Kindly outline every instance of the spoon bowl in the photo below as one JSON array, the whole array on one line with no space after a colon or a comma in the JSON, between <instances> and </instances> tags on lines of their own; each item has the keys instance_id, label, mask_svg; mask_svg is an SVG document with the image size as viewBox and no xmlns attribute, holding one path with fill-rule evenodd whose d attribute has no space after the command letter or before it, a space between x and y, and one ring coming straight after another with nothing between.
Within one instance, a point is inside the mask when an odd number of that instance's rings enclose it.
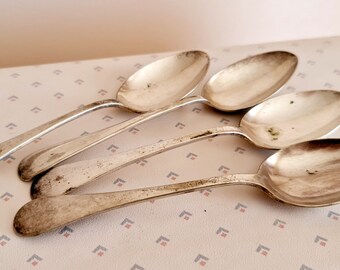
<instances>
[{"instance_id":1,"label":"spoon bowl","mask_svg":"<svg viewBox=\"0 0 340 270\"><path fill-rule=\"evenodd\" d=\"M224 111L230 111L243 109L256 104L280 89L291 76L296 68L297 64L297 57L289 52L275 51L253 56L234 63L218 73L209 80L202 89L202 96L193 96L185 98L168 106L138 116L115 126L95 132L31 154L23 159L19 165L19 175L22 181L30 181L34 175L40 174L72 156L98 143L155 117L174 110L189 104L200 102ZM140 110L144 101L139 96L138 92L132 83L127 82L126 87L118 95L119 99L133 107L132 102L136 105L135 110ZM142 90L148 92L158 95L157 90L162 89L160 92L163 97L158 99L167 104L167 96L172 93L158 83L150 84L150 79L138 76L138 80L134 77L132 81L145 86ZM167 79L161 80L166 85Z\"/></svg>"},{"instance_id":2,"label":"spoon bowl","mask_svg":"<svg viewBox=\"0 0 340 270\"><path fill-rule=\"evenodd\" d=\"M256 55L237 62L231 65L212 76L202 89L202 96L206 99L210 106L222 111L235 111L251 107L261 102L276 92L286 83L293 73L297 65L297 57L284 51L274 51Z\"/></svg>"},{"instance_id":3,"label":"spoon bowl","mask_svg":"<svg viewBox=\"0 0 340 270\"><path fill-rule=\"evenodd\" d=\"M171 103L185 96L193 91L197 85L204 77L207 71L209 64L209 58L207 54L201 51L188 51L160 59L140 69L126 81L122 85L118 91L116 100L110 99L98 101L84 106L15 137L4 142L0 143L0 160L5 158L34 140L71 121L81 116L93 111L104 108L113 107L122 107L137 112L143 112L155 110ZM126 100L123 95L128 92L134 93L134 97L130 97L130 101ZM137 106L137 100L143 103L143 106Z\"/></svg>"},{"instance_id":4,"label":"spoon bowl","mask_svg":"<svg viewBox=\"0 0 340 270\"><path fill-rule=\"evenodd\" d=\"M261 165L257 174L261 176L261 182L263 186L271 196L285 203L299 206L310 207L314 207L325 206L340 203L340 139L325 139L301 143L281 150L271 156Z\"/></svg>"},{"instance_id":5,"label":"spoon bowl","mask_svg":"<svg viewBox=\"0 0 340 270\"><path fill-rule=\"evenodd\" d=\"M243 134L256 145L263 148L279 149L300 142L315 139L325 135L329 132L338 127L340 123L340 92L331 90L314 90L282 95L268 100L252 108L242 119L240 125Z\"/></svg>"},{"instance_id":6,"label":"spoon bowl","mask_svg":"<svg viewBox=\"0 0 340 270\"><path fill-rule=\"evenodd\" d=\"M248 185L258 187L267 193L270 197L287 204L305 207L315 207L331 205L340 203L340 139L326 139L324 140L305 142L282 149L267 159L260 167L257 174L245 174L221 176L170 185L107 193L78 195L64 195L39 198L31 201L22 207L17 213L13 222L15 230L21 235L30 236L35 236L67 224L92 215L113 209L158 198L196 191L196 190L230 185Z\"/></svg>"},{"instance_id":7,"label":"spoon bowl","mask_svg":"<svg viewBox=\"0 0 340 270\"><path fill-rule=\"evenodd\" d=\"M116 98L121 103L127 108L135 112L144 112L153 111L161 108L181 99L191 93L206 74L209 64L209 56L205 53L201 51L188 51L161 59L150 64L138 71L125 81L118 91Z\"/></svg>"}]
</instances>

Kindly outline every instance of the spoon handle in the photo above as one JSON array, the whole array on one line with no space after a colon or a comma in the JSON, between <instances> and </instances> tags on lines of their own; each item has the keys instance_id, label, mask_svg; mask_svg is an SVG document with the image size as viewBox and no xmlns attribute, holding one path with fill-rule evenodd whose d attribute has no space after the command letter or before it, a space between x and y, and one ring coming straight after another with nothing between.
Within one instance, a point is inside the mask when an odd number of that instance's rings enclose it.
<instances>
[{"instance_id":1,"label":"spoon handle","mask_svg":"<svg viewBox=\"0 0 340 270\"><path fill-rule=\"evenodd\" d=\"M157 110L139 115L131 119L105 129L100 130L68 141L34 153L24 158L19 165L19 172L20 178L24 181L30 181L34 176L47 170L66 159L71 157L80 152L103 141L128 129L156 117L189 104L197 102L208 102L205 98L198 96L184 98L170 105Z\"/></svg>"},{"instance_id":2,"label":"spoon handle","mask_svg":"<svg viewBox=\"0 0 340 270\"><path fill-rule=\"evenodd\" d=\"M117 170L132 163L147 157L153 156L162 152L204 139L221 135L231 134L232 135L243 135L241 130L237 127L224 126L205 130L177 138L165 140L151 145L145 146L108 157L90 160L80 161L55 167L40 178L33 181L31 189L31 194L32 198L36 198L46 196L54 196L63 194L84 184L90 181L100 177L112 171Z\"/></svg>"},{"instance_id":3,"label":"spoon handle","mask_svg":"<svg viewBox=\"0 0 340 270\"><path fill-rule=\"evenodd\" d=\"M71 121L81 116L93 111L103 108L111 107L116 106L120 106L124 107L121 103L115 100L109 99L95 102L84 106L48 122L26 132L8 140L4 142L0 143L0 160L1 160L7 157L11 154L23 147L34 140Z\"/></svg>"},{"instance_id":4,"label":"spoon handle","mask_svg":"<svg viewBox=\"0 0 340 270\"><path fill-rule=\"evenodd\" d=\"M31 201L22 207L17 213L14 219L14 228L19 234L27 236L35 236L91 215L103 212L109 210L153 199L185 193L191 192L202 189L235 184L245 184L255 186L261 186L260 179L257 175L245 174L231 175L207 178L205 179L169 185L108 193L77 195L64 195L53 197L49 197L39 198Z\"/></svg>"}]
</instances>

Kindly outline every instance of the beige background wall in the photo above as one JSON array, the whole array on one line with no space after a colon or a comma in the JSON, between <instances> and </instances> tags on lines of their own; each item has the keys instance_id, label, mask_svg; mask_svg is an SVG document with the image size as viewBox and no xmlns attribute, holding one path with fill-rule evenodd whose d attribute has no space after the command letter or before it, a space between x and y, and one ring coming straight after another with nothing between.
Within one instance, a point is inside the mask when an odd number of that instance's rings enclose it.
<instances>
[{"instance_id":1,"label":"beige background wall","mask_svg":"<svg viewBox=\"0 0 340 270\"><path fill-rule=\"evenodd\" d=\"M275 41L340 35L340 1L335 0L175 0L50 0L0 0L0 48L1 54L0 67L14 66L63 61L123 55L197 48L206 48Z\"/></svg>"}]
</instances>

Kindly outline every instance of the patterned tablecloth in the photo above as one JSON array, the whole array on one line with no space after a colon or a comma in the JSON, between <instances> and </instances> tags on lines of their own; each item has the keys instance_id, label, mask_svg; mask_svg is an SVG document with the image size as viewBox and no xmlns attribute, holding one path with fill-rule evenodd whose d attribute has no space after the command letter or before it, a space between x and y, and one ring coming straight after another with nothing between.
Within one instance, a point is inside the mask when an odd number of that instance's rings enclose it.
<instances>
[{"instance_id":1,"label":"patterned tablecloth","mask_svg":"<svg viewBox=\"0 0 340 270\"><path fill-rule=\"evenodd\" d=\"M30 184L20 181L16 173L19 161L28 154L43 147L115 124L137 115L117 108L97 111L68 124L32 143L0 163L0 269L125 269L129 270L182 269L266 269L325 270L340 269L340 205L314 209L304 209L281 204L272 200L259 190L247 186L212 189L144 203L119 209L92 217L37 237L25 238L16 235L12 227L14 215L21 206L30 200L29 192ZM170 53L162 54L135 56L2 69L0 73L0 141L3 141L78 107L96 100L113 98L122 82L141 67ZM255 173L261 162L274 151L260 149L240 138L229 135L195 143L142 160L108 175L79 189L75 193L115 191L140 187L173 183L216 175L239 173ZM283 88L282 93L316 89L340 89L340 38L329 38L206 50L211 57L211 64L206 80L213 74L228 65L247 56L273 50L288 50L299 56L299 65L293 76ZM237 125L243 113L231 114L220 112L201 104L193 104L138 126L100 144L75 157L71 161L111 155L146 144L157 142L161 139L172 138L207 128L225 125ZM339 131L332 136L340 136Z\"/></svg>"}]
</instances>

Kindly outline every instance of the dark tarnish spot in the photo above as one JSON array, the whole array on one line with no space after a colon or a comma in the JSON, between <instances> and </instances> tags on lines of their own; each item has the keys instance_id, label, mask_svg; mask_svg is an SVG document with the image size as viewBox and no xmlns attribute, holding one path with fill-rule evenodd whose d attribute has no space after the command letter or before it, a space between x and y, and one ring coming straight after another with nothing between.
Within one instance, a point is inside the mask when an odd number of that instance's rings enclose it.
<instances>
[{"instance_id":1,"label":"dark tarnish spot","mask_svg":"<svg viewBox=\"0 0 340 270\"><path fill-rule=\"evenodd\" d=\"M31 165L31 162L20 162L19 166L18 167L18 173L20 178L25 181L31 180L31 172L32 170L30 169Z\"/></svg>"},{"instance_id":2,"label":"dark tarnish spot","mask_svg":"<svg viewBox=\"0 0 340 270\"><path fill-rule=\"evenodd\" d=\"M290 100L290 104L293 104L294 103L293 99L291 102Z\"/></svg>"},{"instance_id":3,"label":"dark tarnish spot","mask_svg":"<svg viewBox=\"0 0 340 270\"><path fill-rule=\"evenodd\" d=\"M188 51L190 52L185 52L185 56L188 57L190 57L195 56L195 52L194 52Z\"/></svg>"},{"instance_id":4,"label":"dark tarnish spot","mask_svg":"<svg viewBox=\"0 0 340 270\"><path fill-rule=\"evenodd\" d=\"M30 192L32 200L33 199L35 199L41 196L41 191L39 183L39 179L37 178L35 178L32 183L31 186Z\"/></svg>"},{"instance_id":5,"label":"dark tarnish spot","mask_svg":"<svg viewBox=\"0 0 340 270\"><path fill-rule=\"evenodd\" d=\"M280 134L280 132L273 127L269 127L271 128L268 128L267 132L271 135L272 139L273 140L277 140Z\"/></svg>"},{"instance_id":6,"label":"dark tarnish spot","mask_svg":"<svg viewBox=\"0 0 340 270\"><path fill-rule=\"evenodd\" d=\"M97 162L96 164L97 168L102 168L104 165L102 162L98 161Z\"/></svg>"},{"instance_id":7,"label":"dark tarnish spot","mask_svg":"<svg viewBox=\"0 0 340 270\"><path fill-rule=\"evenodd\" d=\"M46 161L49 163L50 163L56 159L58 159L64 155L65 153L64 151L63 153L59 153L57 154L51 153L51 154L48 160Z\"/></svg>"},{"instance_id":8,"label":"dark tarnish spot","mask_svg":"<svg viewBox=\"0 0 340 270\"><path fill-rule=\"evenodd\" d=\"M205 132L191 137L191 139L194 139L202 137L213 134L213 132L211 131L207 131Z\"/></svg>"},{"instance_id":9,"label":"dark tarnish spot","mask_svg":"<svg viewBox=\"0 0 340 270\"><path fill-rule=\"evenodd\" d=\"M287 156L291 156L298 155L302 153L309 152L318 151L322 150L323 152L327 151L328 152L340 151L340 140L338 139L326 139L322 140L317 140L306 142L301 143L292 147L288 147L284 149L281 150L283 155Z\"/></svg>"},{"instance_id":10,"label":"dark tarnish spot","mask_svg":"<svg viewBox=\"0 0 340 270\"><path fill-rule=\"evenodd\" d=\"M315 175L315 174L319 172L317 170L313 171L311 171L307 169L306 172L310 175Z\"/></svg>"},{"instance_id":11,"label":"dark tarnish spot","mask_svg":"<svg viewBox=\"0 0 340 270\"><path fill-rule=\"evenodd\" d=\"M73 187L68 188L65 192L65 194L68 193L74 189L76 188Z\"/></svg>"},{"instance_id":12,"label":"dark tarnish spot","mask_svg":"<svg viewBox=\"0 0 340 270\"><path fill-rule=\"evenodd\" d=\"M32 182L30 190L31 198L33 199L37 199L35 198L42 197L40 196L44 194L40 191L45 188L41 187L40 180L43 176L47 174L51 169L50 169L46 171L37 175L32 178ZM50 182L48 182L48 185L50 185Z\"/></svg>"},{"instance_id":13,"label":"dark tarnish spot","mask_svg":"<svg viewBox=\"0 0 340 270\"><path fill-rule=\"evenodd\" d=\"M59 184L63 178L64 180L64 176L62 176L58 175L55 180L55 182L56 180Z\"/></svg>"},{"instance_id":14,"label":"dark tarnish spot","mask_svg":"<svg viewBox=\"0 0 340 270\"><path fill-rule=\"evenodd\" d=\"M180 54L178 54L177 58L178 56L178 58L187 57L196 57L196 52L194 51L187 51L189 52L184 52Z\"/></svg>"},{"instance_id":15,"label":"dark tarnish spot","mask_svg":"<svg viewBox=\"0 0 340 270\"><path fill-rule=\"evenodd\" d=\"M300 150L305 151L315 151L322 149L322 151L330 151L328 152L339 151L340 149L340 140L338 139L328 139L324 140L316 140L304 143L301 144L299 148Z\"/></svg>"}]
</instances>

